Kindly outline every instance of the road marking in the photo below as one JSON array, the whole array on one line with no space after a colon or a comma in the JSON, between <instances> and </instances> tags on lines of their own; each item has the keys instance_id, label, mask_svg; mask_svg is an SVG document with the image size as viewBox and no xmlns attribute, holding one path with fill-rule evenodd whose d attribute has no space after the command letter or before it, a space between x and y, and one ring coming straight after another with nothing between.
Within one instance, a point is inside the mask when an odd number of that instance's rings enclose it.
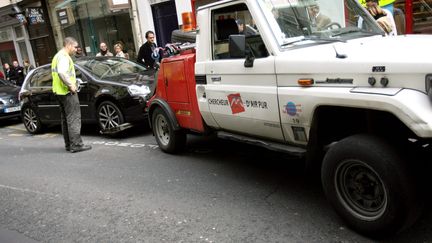
<instances>
[{"instance_id":1,"label":"road marking","mask_svg":"<svg viewBox=\"0 0 432 243\"><path fill-rule=\"evenodd\" d=\"M24 134L20 134L12 133L13 134L9 134L8 136L13 137L20 137L24 136Z\"/></svg>"},{"instance_id":2,"label":"road marking","mask_svg":"<svg viewBox=\"0 0 432 243\"><path fill-rule=\"evenodd\" d=\"M6 128L15 129L13 130L27 131L26 129L21 127L23 125L21 124L17 125L6 126L8 127Z\"/></svg>"},{"instance_id":3,"label":"road marking","mask_svg":"<svg viewBox=\"0 0 432 243\"><path fill-rule=\"evenodd\" d=\"M3 188L17 191L24 192L29 192L33 193L46 195L50 195L50 194L38 191L28 189L24 188L12 187L13 186L1 185L0 183L0 188Z\"/></svg>"},{"instance_id":4,"label":"road marking","mask_svg":"<svg viewBox=\"0 0 432 243\"><path fill-rule=\"evenodd\" d=\"M153 149L157 149L158 147L158 145L151 144L147 144L135 143L137 144L124 142L112 141L93 141L92 144L102 145L109 146L125 147L136 148L142 148L147 147Z\"/></svg>"},{"instance_id":5,"label":"road marking","mask_svg":"<svg viewBox=\"0 0 432 243\"><path fill-rule=\"evenodd\" d=\"M42 138L52 138L57 136L60 134L50 133L46 133L44 134L38 135L34 135L35 137Z\"/></svg>"}]
</instances>

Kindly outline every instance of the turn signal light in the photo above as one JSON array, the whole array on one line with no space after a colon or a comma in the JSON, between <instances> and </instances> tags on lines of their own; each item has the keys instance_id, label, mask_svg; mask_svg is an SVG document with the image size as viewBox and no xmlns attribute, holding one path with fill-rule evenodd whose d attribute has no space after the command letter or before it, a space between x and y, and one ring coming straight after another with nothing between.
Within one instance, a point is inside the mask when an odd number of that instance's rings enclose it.
<instances>
[{"instance_id":1,"label":"turn signal light","mask_svg":"<svg viewBox=\"0 0 432 243\"><path fill-rule=\"evenodd\" d=\"M298 82L299 85L302 86L310 86L314 84L314 80L312 79L299 79Z\"/></svg>"}]
</instances>

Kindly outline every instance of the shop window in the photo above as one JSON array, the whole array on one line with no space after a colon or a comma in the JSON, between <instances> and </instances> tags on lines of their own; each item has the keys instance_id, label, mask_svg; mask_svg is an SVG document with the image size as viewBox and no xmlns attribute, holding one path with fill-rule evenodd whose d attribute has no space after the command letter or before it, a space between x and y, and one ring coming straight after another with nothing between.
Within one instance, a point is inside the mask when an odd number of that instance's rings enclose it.
<instances>
[{"instance_id":1,"label":"shop window","mask_svg":"<svg viewBox=\"0 0 432 243\"><path fill-rule=\"evenodd\" d=\"M16 36L17 39L24 38L24 35L22 26L18 26L14 28Z\"/></svg>"}]
</instances>

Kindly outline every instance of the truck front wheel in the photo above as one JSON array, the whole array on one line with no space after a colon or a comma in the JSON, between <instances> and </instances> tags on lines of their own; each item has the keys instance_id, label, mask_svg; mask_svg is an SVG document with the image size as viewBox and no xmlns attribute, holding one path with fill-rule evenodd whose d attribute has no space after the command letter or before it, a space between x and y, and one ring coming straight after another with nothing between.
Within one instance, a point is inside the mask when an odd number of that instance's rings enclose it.
<instances>
[{"instance_id":1,"label":"truck front wheel","mask_svg":"<svg viewBox=\"0 0 432 243\"><path fill-rule=\"evenodd\" d=\"M418 198L416 184L405 161L395 148L385 141L377 137L366 135L355 135L340 141L332 146L324 157L322 169L322 183L326 196L339 215L343 218L350 227L359 232L372 237L382 237L396 233L412 224L418 216L421 208L421 202Z\"/></svg>"},{"instance_id":2,"label":"truck front wheel","mask_svg":"<svg viewBox=\"0 0 432 243\"><path fill-rule=\"evenodd\" d=\"M181 130L174 130L174 127L166 113L160 108L156 108L152 114L152 124L153 132L156 138L156 140L160 148L165 152L170 153L174 153L178 152L184 148L186 141L186 134Z\"/></svg>"}]
</instances>

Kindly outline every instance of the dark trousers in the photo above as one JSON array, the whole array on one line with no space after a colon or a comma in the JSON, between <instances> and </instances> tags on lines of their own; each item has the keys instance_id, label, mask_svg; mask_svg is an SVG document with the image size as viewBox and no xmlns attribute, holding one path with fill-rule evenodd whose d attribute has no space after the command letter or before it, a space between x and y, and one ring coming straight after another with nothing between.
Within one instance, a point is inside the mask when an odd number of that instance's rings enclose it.
<instances>
[{"instance_id":1,"label":"dark trousers","mask_svg":"<svg viewBox=\"0 0 432 243\"><path fill-rule=\"evenodd\" d=\"M66 148L74 148L82 146L83 144L80 133L81 131L81 115L79 99L77 94L70 94L65 95L56 95L60 106L61 120L61 126Z\"/></svg>"}]
</instances>

